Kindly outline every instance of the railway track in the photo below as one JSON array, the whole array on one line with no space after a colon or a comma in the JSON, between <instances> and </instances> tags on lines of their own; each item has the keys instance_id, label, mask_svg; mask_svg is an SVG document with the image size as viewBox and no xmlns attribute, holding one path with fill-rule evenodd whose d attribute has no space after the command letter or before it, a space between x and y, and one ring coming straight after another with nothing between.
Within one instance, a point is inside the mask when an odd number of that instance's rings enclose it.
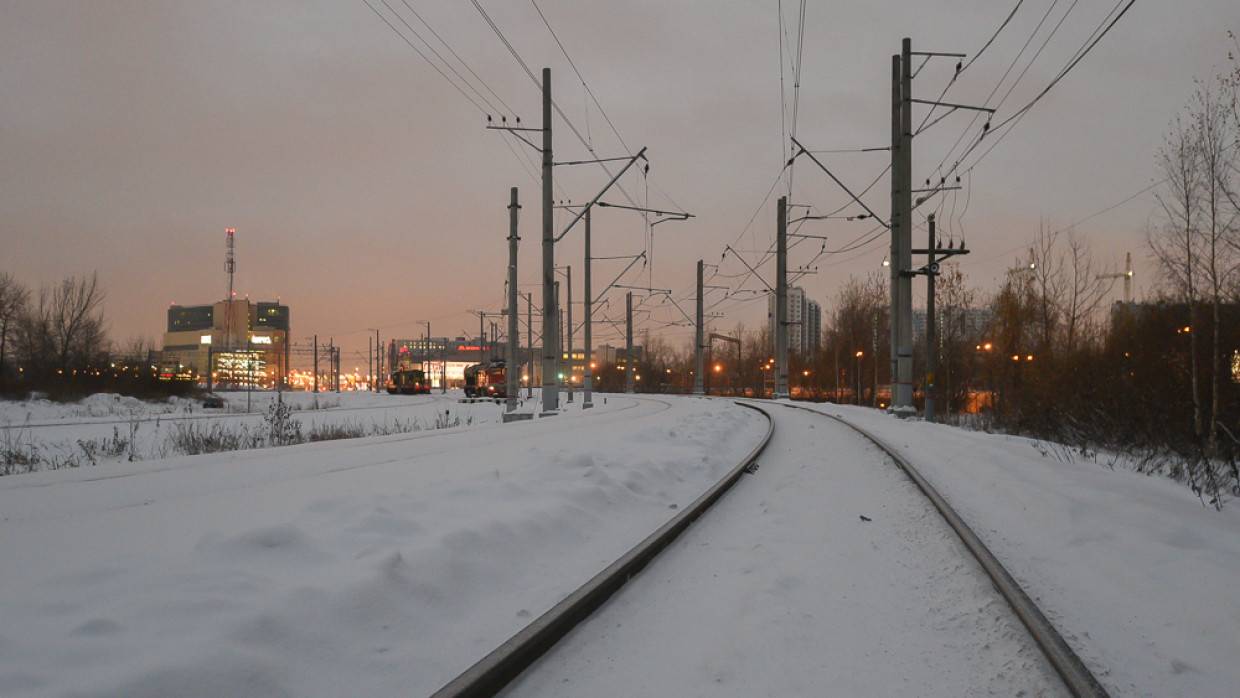
<instances>
[{"instance_id":1,"label":"railway track","mask_svg":"<svg viewBox=\"0 0 1240 698\"><path fill-rule=\"evenodd\" d=\"M984 572L1068 690L1073 696L1098 698L1109 695L1036 604L960 516L908 460L881 439L838 416L795 405L735 401L739 405L755 409L767 416L769 427L765 438L743 461L689 507L573 593L435 693L434 697L495 695L537 661L561 639L590 616L718 500L757 459L769 443L774 430L773 406L802 411L843 424L877 448L888 460L896 465L926 498Z\"/></svg>"},{"instance_id":2,"label":"railway track","mask_svg":"<svg viewBox=\"0 0 1240 698\"><path fill-rule=\"evenodd\" d=\"M630 579L639 572L714 504L741 478L767 446L774 431L774 420L764 408L737 402L762 414L768 419L768 429L760 443L719 481L677 515L606 568L435 693L435 698L483 696L495 695L548 651L563 637L600 607Z\"/></svg>"},{"instance_id":3,"label":"railway track","mask_svg":"<svg viewBox=\"0 0 1240 698\"><path fill-rule=\"evenodd\" d=\"M895 449L868 431L836 415L828 414L797 405L785 404L787 408L802 410L834 420L848 427L869 441L899 467L928 499L982 568L1037 644L1071 693L1079 698L1106 698L1109 694L1038 606L958 513L914 466Z\"/></svg>"}]
</instances>

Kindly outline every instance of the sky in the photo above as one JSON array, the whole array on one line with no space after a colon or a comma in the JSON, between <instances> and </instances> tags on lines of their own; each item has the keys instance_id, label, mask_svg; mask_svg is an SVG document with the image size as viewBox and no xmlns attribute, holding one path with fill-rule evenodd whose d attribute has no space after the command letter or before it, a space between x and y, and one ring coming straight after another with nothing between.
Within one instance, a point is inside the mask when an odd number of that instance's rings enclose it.
<instances>
[{"instance_id":1,"label":"sky","mask_svg":"<svg viewBox=\"0 0 1240 698\"><path fill-rule=\"evenodd\" d=\"M32 287L96 271L107 292L106 315L114 339L161 338L168 304L208 303L225 296L224 228L237 228L237 295L290 304L294 341L330 337L346 348L345 362L365 352L367 328L380 327L384 337L416 337L427 320L436 336L477 332L471 309L499 310L506 274L509 187L521 188L520 289L537 293L540 268L537 152L484 126L486 112L538 126L540 92L472 3L450 0L375 0L85 2L0 1L0 267ZM890 57L908 35L915 51L977 53L1018 3L968 0L807 2L802 25L799 2L714 1L478 0L530 69L552 68L554 99L600 158L648 148L650 173L630 172L605 200L694 213L694 219L656 226L651 242L640 214L610 208L593 216L595 256L648 254L649 263L626 282L671 290L690 314L696 260L717 263L729 243L753 264L774 240L776 196L788 192L786 139L795 102L797 138L815 151L880 146L890 143ZM1203 79L1223 68L1240 24L1240 5L1231 0L1141 1L965 178L966 189L944 196L939 231L970 246L962 267L972 285L991 289L1041 224L1060 229L1125 199L1156 181L1155 154L1167 126ZM990 105L1024 72L994 117L997 124L1043 89L1116 5L1110 0L1024 0L1003 32L954 83L944 100L979 105L1014 64ZM1077 226L1102 264L1117 270L1132 252L1138 295L1153 291L1157 279L1143 240L1157 218L1152 192ZM826 307L846 279L879 271L888 243L881 237L853 252L817 256L822 241L807 238L791 251L789 265L818 267L797 282ZM968 125L972 114L960 111L935 124L914 141L914 169L923 184ZM792 171L791 201L831 212L849 198L804 157ZM884 170L887 152L820 154L820 158L855 192ZM556 167L556 199L588 201L610 178L597 165ZM764 324L766 300L754 294L715 305L717 329ZM684 344L692 334L676 309L655 299L638 324ZM825 236L831 250L867 237L868 221L808 221L800 232ZM917 97L934 100L953 75L954 58L931 60L913 81ZM574 302L581 301L582 238L577 228L557 248L557 263L573 264ZM553 127L556 161L593 157L558 116ZM475 94L408 32L402 17L478 89ZM890 186L884 177L863 200L886 218ZM736 286L745 267L730 257L711 284ZM623 260L595 262L595 291L621 271ZM623 297L615 290L595 317L622 318ZM442 76L376 15L376 9L441 68ZM582 84L536 10L540 8L584 80ZM410 10L415 10L452 48L438 42ZM618 339L600 324L595 344ZM760 270L772 282L773 261Z\"/></svg>"}]
</instances>

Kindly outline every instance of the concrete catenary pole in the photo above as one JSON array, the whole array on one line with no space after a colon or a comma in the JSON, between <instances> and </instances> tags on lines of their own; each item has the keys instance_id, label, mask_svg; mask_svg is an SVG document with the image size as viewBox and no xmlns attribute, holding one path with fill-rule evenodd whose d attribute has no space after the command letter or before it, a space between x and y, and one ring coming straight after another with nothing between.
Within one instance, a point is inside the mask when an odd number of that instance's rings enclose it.
<instances>
[{"instance_id":1,"label":"concrete catenary pole","mask_svg":"<svg viewBox=\"0 0 1240 698\"><path fill-rule=\"evenodd\" d=\"M566 280L567 288L566 297L567 369L566 373L567 389L567 403L574 403L573 372L574 363L573 352L573 331L571 265L566 268Z\"/></svg>"},{"instance_id":2,"label":"concrete catenary pole","mask_svg":"<svg viewBox=\"0 0 1240 698\"><path fill-rule=\"evenodd\" d=\"M526 294L527 306L527 365L526 398L532 398L532 391L534 379L534 367L532 337L532 292Z\"/></svg>"},{"instance_id":3,"label":"concrete catenary pole","mask_svg":"<svg viewBox=\"0 0 1240 698\"><path fill-rule=\"evenodd\" d=\"M317 333L313 337L313 359L314 363L313 374L313 390L316 394L319 392L318 387L318 369L319 365L318 356L318 352Z\"/></svg>"},{"instance_id":4,"label":"concrete catenary pole","mask_svg":"<svg viewBox=\"0 0 1240 698\"><path fill-rule=\"evenodd\" d=\"M506 368L506 412L514 412L517 408L518 394L519 390L517 353L519 336L517 299L518 295L518 214L520 207L518 200L518 188L513 186L510 190L509 219L509 251L507 312L508 318Z\"/></svg>"},{"instance_id":5,"label":"concrete catenary pole","mask_svg":"<svg viewBox=\"0 0 1240 698\"><path fill-rule=\"evenodd\" d=\"M925 407L924 412L926 421L935 422L935 387L938 353L936 317L936 285L937 267L935 251L936 247L935 233L936 229L935 216L932 212L928 217L928 238L927 289L926 312L926 350Z\"/></svg>"},{"instance_id":6,"label":"concrete catenary pole","mask_svg":"<svg viewBox=\"0 0 1240 698\"><path fill-rule=\"evenodd\" d=\"M901 57L893 54L892 58L891 149L891 174L890 233L889 270L890 274L889 307L889 351L890 367L889 380L891 381L893 397L898 373L898 360L897 327L899 314L898 291L899 265L900 189L902 180L900 170L900 131L901 93L900 89ZM874 356L876 364L879 357Z\"/></svg>"},{"instance_id":7,"label":"concrete catenary pole","mask_svg":"<svg viewBox=\"0 0 1240 698\"><path fill-rule=\"evenodd\" d=\"M375 373L373 369L373 351L372 347L373 341L368 333L368 380L373 384ZM367 386L372 389L373 389L373 386Z\"/></svg>"},{"instance_id":8,"label":"concrete catenary pole","mask_svg":"<svg viewBox=\"0 0 1240 698\"><path fill-rule=\"evenodd\" d=\"M635 360L634 362L632 307L632 291L626 293L626 343L625 366L625 393L634 393Z\"/></svg>"},{"instance_id":9,"label":"concrete catenary pole","mask_svg":"<svg viewBox=\"0 0 1240 698\"><path fill-rule=\"evenodd\" d=\"M559 336L563 336L563 322L564 320L563 311L560 307L561 289L558 279L554 285L554 294L557 311L556 320L557 318L556 328ZM561 363L560 354L557 352L555 367L556 372L555 377L557 387L562 379L560 374L561 368Z\"/></svg>"},{"instance_id":10,"label":"concrete catenary pole","mask_svg":"<svg viewBox=\"0 0 1240 698\"><path fill-rule=\"evenodd\" d=\"M899 176L900 182L899 201L899 259L892 262L898 266L898 291L899 317L895 327L897 334L897 379L894 399L894 411L901 416L916 413L913 403L912 368L913 341L912 324L912 277L910 273L912 264L912 183L911 172L912 166L911 40L907 37L902 40L900 79L900 145L898 156L900 163Z\"/></svg>"},{"instance_id":11,"label":"concrete catenary pole","mask_svg":"<svg viewBox=\"0 0 1240 698\"><path fill-rule=\"evenodd\" d=\"M698 395L704 394L704 360L703 356L704 344L704 307L703 294L704 278L703 274L704 268L704 260L698 260L696 271L696 293L695 332L695 368L693 394Z\"/></svg>"},{"instance_id":12,"label":"concrete catenary pole","mask_svg":"<svg viewBox=\"0 0 1240 698\"><path fill-rule=\"evenodd\" d=\"M592 363L593 359L592 344L592 324L593 304L591 282L591 207L585 211L584 222L584 344L583 388L584 392L582 409L592 408Z\"/></svg>"},{"instance_id":13,"label":"concrete catenary pole","mask_svg":"<svg viewBox=\"0 0 1240 698\"><path fill-rule=\"evenodd\" d=\"M552 119L551 75L550 68L544 68L542 72L543 103L542 192L543 314L542 389L542 413L549 414L558 410L559 402L557 379L557 360L559 356L557 325L558 312L555 295L555 265L554 242Z\"/></svg>"},{"instance_id":14,"label":"concrete catenary pole","mask_svg":"<svg viewBox=\"0 0 1240 698\"><path fill-rule=\"evenodd\" d=\"M778 202L777 221L777 241L776 302L774 327L775 331L776 377L774 389L774 399L789 398L788 381L788 369L787 276L787 197L781 197Z\"/></svg>"}]
</instances>

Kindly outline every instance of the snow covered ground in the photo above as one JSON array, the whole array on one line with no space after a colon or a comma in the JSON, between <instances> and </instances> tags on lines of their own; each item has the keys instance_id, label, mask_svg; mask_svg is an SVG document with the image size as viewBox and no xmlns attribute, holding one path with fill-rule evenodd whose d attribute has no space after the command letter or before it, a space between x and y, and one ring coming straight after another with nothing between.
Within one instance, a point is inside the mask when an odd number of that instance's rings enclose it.
<instances>
[{"instance_id":1,"label":"snow covered ground","mask_svg":"<svg viewBox=\"0 0 1240 698\"><path fill-rule=\"evenodd\" d=\"M463 405L442 396L343 395L335 407L294 412L298 420L432 420L445 409L474 418L469 426L278 448L148 460L0 477L0 696L424 695L442 685L617 557L704 490L749 451L766 429L761 416L725 401L610 395L593 410L504 425L494 404ZM771 451L707 516L513 689L517 695L1056 695L1061 689L1005 606L912 485L866 441L827 419L783 409ZM1114 695L1234 696L1240 683L1240 509L1208 510L1180 483L1087 462L1066 462L1027 439L894 419L871 409L817 405L876 433L916 465L985 540ZM131 404L72 407L0 403L0 426L67 443L129 423ZM137 418L152 435L178 421L260 423L261 415L163 412L148 406Z\"/></svg>"},{"instance_id":2,"label":"snow covered ground","mask_svg":"<svg viewBox=\"0 0 1240 698\"><path fill-rule=\"evenodd\" d=\"M1016 617L930 503L880 451L839 423L805 412L772 405L776 431L755 475L746 477L652 564L509 689L511 696L886 696L1065 696L1066 690Z\"/></svg>"},{"instance_id":3,"label":"snow covered ground","mask_svg":"<svg viewBox=\"0 0 1240 698\"><path fill-rule=\"evenodd\" d=\"M219 428L264 432L266 411L278 394L271 392L220 392L226 403L225 408L203 409L200 401L177 397L164 402L150 402L113 394L96 394L74 403L60 403L37 399L21 401L0 400L0 443L27 452L34 451L48 462L75 462L82 466L128 461L131 451L135 460L150 460L179 455L174 437L178 430ZM432 428L439 422L486 423L499 422L503 406L488 403L460 404L461 391L455 390L443 395L389 395L385 393L354 392L330 393L285 392L281 397L293 408L292 418L300 423L304 435L326 427L339 427L370 432L407 432ZM116 440L132 441L132 448L118 445Z\"/></svg>"},{"instance_id":4,"label":"snow covered ground","mask_svg":"<svg viewBox=\"0 0 1240 698\"><path fill-rule=\"evenodd\" d=\"M1235 502L1220 512L1204 507L1187 487L1170 480L1088 462L1066 462L1035 447L1038 443L1026 438L981 433L918 421L900 421L871 409L819 404L815 408L845 417L895 447L939 490L1026 589L1112 695L1221 697L1240 695L1240 553L1240 509Z\"/></svg>"},{"instance_id":5,"label":"snow covered ground","mask_svg":"<svg viewBox=\"0 0 1240 698\"><path fill-rule=\"evenodd\" d=\"M256 696L425 695L442 685L621 554L702 492L749 451L766 430L761 415L726 402L612 396L594 409L512 424L480 423L453 429L0 477L0 696Z\"/></svg>"}]
</instances>

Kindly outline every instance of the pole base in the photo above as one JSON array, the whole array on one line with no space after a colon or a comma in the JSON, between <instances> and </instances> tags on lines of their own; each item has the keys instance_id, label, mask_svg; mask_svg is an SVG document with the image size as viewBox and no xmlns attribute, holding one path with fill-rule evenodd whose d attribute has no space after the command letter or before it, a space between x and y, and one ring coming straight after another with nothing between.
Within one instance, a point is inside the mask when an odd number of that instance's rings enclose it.
<instances>
[{"instance_id":1,"label":"pole base","mask_svg":"<svg viewBox=\"0 0 1240 698\"><path fill-rule=\"evenodd\" d=\"M582 409L589 409L593 407L595 405L591 402L583 402L582 405Z\"/></svg>"}]
</instances>

